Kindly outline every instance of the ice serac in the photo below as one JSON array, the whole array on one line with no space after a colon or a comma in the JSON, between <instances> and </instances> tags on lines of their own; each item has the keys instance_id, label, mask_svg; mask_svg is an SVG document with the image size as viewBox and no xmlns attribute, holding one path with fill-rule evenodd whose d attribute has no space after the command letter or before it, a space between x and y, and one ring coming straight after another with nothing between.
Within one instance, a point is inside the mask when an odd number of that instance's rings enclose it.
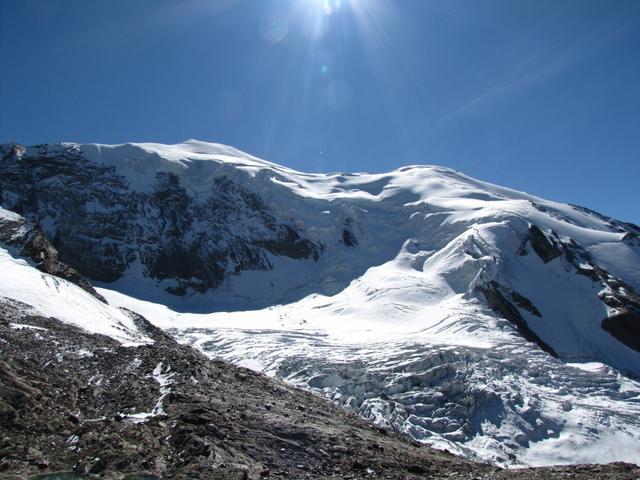
<instances>
[{"instance_id":1,"label":"ice serac","mask_svg":"<svg viewBox=\"0 0 640 480\"><path fill-rule=\"evenodd\" d=\"M160 144L3 146L1 153L0 201L5 209L19 213L43 232L66 263L101 286L98 291L112 303L131 309L213 356L220 356L321 392L379 424L395 428L420 441L505 465L640 459L640 354L640 228L579 207L553 202L470 178L449 168L416 165L381 174L306 174L267 162L229 147L191 140L177 145Z\"/></svg>"}]
</instances>

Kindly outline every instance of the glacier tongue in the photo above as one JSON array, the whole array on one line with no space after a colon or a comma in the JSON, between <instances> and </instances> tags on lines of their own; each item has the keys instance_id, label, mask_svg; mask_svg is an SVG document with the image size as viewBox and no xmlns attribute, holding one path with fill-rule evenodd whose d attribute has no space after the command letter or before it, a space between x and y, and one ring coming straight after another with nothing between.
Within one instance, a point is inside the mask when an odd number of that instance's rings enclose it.
<instances>
[{"instance_id":1,"label":"glacier tongue","mask_svg":"<svg viewBox=\"0 0 640 480\"><path fill-rule=\"evenodd\" d=\"M638 462L640 452L640 384L601 363L568 363L550 356L515 333L509 322L498 318L477 300L458 297L441 306L440 318L423 322L432 326L415 330L415 324L388 326L380 316L359 323L344 319L331 321L330 316L340 317L341 304L324 318L313 317L313 312L329 308L326 297L315 297L296 303L247 312L192 314L174 312L163 306L140 301L106 289L99 289L112 302L144 313L182 342L189 344L212 356L260 371L322 394L381 426L394 428L421 442L466 456L504 466L623 461ZM352 303L354 313L361 310ZM421 315L430 315L427 307ZM363 309L363 316L373 312Z\"/></svg>"}]
</instances>

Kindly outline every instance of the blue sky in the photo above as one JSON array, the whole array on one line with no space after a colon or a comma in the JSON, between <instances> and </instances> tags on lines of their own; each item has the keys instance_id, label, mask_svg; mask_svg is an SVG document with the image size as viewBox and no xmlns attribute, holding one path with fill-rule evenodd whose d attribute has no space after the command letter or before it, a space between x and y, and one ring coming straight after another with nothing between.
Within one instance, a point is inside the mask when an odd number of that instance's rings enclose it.
<instances>
[{"instance_id":1,"label":"blue sky","mask_svg":"<svg viewBox=\"0 0 640 480\"><path fill-rule=\"evenodd\" d=\"M640 224L640 1L634 0L135 0L0 0L0 141L12 140L27 144L63 141L122 143L130 140L175 143L190 138L229 144L266 159L305 171L385 171L409 164L437 164L452 167L472 176L556 200L579 204Z\"/></svg>"}]
</instances>

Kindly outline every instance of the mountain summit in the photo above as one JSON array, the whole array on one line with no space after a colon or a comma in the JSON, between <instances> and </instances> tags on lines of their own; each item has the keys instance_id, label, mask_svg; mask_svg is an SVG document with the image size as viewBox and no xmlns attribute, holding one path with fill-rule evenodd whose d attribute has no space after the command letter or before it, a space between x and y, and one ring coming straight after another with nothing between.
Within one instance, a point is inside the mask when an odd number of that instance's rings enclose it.
<instances>
[{"instance_id":1,"label":"mountain summit","mask_svg":"<svg viewBox=\"0 0 640 480\"><path fill-rule=\"evenodd\" d=\"M381 174L304 174L257 158L230 147L191 140L177 145L144 144L3 146L0 150L0 236L3 266L28 281L26 267L13 257L38 233L49 241L59 260L97 287L97 294L88 284L83 295L101 295L112 305L138 312L182 342L192 344L210 356L223 358L325 394L380 426L392 428L422 442L501 465L532 465L640 459L640 228L581 207L557 203L467 177L451 169L434 166L412 166ZM3 274L0 295L32 305L48 316L50 304L21 291ZM119 336L139 345L149 339L132 331L130 318L108 304L95 310L120 320ZM38 287L51 293L46 282Z\"/></svg>"}]
</instances>

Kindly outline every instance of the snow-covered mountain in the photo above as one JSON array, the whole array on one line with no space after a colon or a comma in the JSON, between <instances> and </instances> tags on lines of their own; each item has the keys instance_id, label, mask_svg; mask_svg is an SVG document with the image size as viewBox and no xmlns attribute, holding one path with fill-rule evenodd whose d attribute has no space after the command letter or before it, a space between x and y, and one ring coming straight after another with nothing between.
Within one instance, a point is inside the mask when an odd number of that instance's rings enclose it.
<instances>
[{"instance_id":1,"label":"snow-covered mountain","mask_svg":"<svg viewBox=\"0 0 640 480\"><path fill-rule=\"evenodd\" d=\"M226 146L190 141L172 146L154 144L3 146L0 152L0 196L4 228L0 295L27 303L46 300L46 295L23 296L35 282L50 282L45 273L38 280L14 252L29 240L15 225L25 225L50 240L61 260L89 278L111 305L127 307L210 355L260 370L323 393L382 426L390 426L418 440L466 455L505 465L564 463L623 460L640 462L640 237L640 228L579 207L557 203L476 180L444 167L414 166L383 174L305 174L275 165ZM113 315L126 315L76 286L73 295L53 294L42 310L52 309L60 298L66 306L76 293L91 298L91 309L111 308ZM127 327L125 318L111 318L105 324Z\"/></svg>"}]
</instances>

